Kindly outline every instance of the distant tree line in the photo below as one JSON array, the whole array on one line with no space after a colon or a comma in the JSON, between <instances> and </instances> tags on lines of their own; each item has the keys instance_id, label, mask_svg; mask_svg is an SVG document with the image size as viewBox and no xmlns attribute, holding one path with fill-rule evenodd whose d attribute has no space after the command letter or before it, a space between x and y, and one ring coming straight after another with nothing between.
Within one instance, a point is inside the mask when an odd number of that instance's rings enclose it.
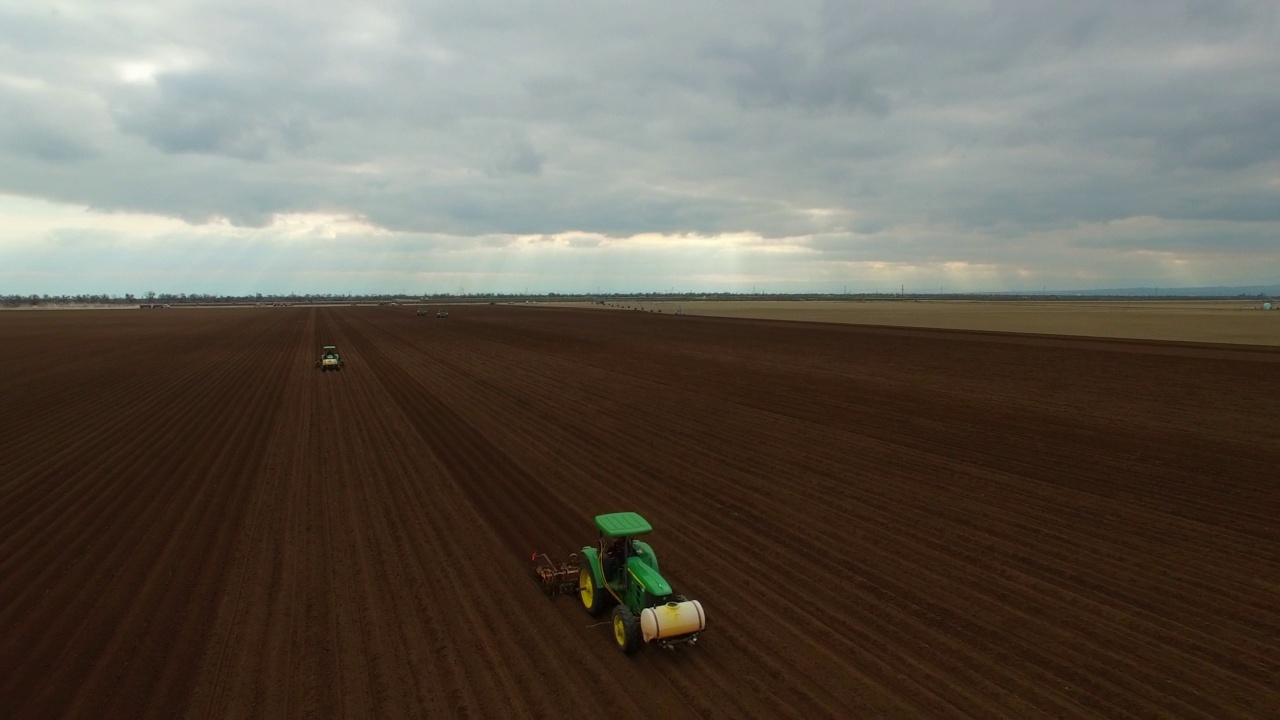
<instances>
[{"instance_id":1,"label":"distant tree line","mask_svg":"<svg viewBox=\"0 0 1280 720\"><path fill-rule=\"evenodd\" d=\"M160 293L148 291L139 296L132 293L122 294L0 295L0 307L37 307L43 305L88 305L103 306L140 304L151 305L228 305L378 304L434 302L571 302L666 301L823 300L869 301L901 299L924 300L984 300L999 301L1022 300L1096 300L1145 298L1150 299L1249 299L1269 297L1272 293L1247 293L1212 295L1161 294L1143 295L1101 293L915 293L907 292L873 293L665 292L607 293L432 293L419 295L391 294L281 294L223 295L200 293Z\"/></svg>"},{"instance_id":2,"label":"distant tree line","mask_svg":"<svg viewBox=\"0 0 1280 720\"><path fill-rule=\"evenodd\" d=\"M6 295L0 296L0 305L8 307L31 306L39 306L43 304L92 304L96 305L129 304L136 302L131 295L127 298L104 294L54 295L44 294L40 295L33 294L29 295Z\"/></svg>"}]
</instances>

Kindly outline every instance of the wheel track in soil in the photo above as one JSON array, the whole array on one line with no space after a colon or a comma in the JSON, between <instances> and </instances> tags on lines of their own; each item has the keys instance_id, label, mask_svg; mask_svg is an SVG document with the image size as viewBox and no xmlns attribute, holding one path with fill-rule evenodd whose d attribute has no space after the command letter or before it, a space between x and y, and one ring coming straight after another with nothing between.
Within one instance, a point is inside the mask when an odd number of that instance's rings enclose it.
<instances>
[{"instance_id":1,"label":"wheel track in soil","mask_svg":"<svg viewBox=\"0 0 1280 720\"><path fill-rule=\"evenodd\" d=\"M340 431L326 440L325 449L341 462L336 476L361 480L360 488L398 488L412 486L408 475L419 473L420 469L401 465L397 470L378 465L350 464L353 458L393 457L397 454L379 447L381 438L394 436L405 423L394 418L383 420L382 413L375 415L357 412L361 408L388 402L386 397L378 397L377 388L370 382L375 376L360 355L349 355L347 369L324 379L344 384L351 383L351 392L338 391L346 400L334 396L335 406L340 406L350 412L350 421L343 425L357 429L353 436ZM414 627L414 622L421 622L421 600L406 601L403 586L396 586L383 593L370 594L361 602L330 594L326 603L334 618L328 622L317 622L323 618L313 618L310 624L336 628L332 643L334 654L344 649L354 649L354 658L346 663L339 659L333 666L336 691L345 703L354 700L358 704L361 697L370 701L368 706L387 710L392 714L415 714L403 710L414 705L415 700L393 697L385 699L386 709L378 705L384 701L370 696L364 691L365 685L349 680L356 673L346 672L348 667L357 668L369 657L360 650L370 643L363 638L347 634L343 616L349 613L359 614L361 606L374 605L377 598L401 598L401 602L383 604L387 606L370 615L370 620L361 624L372 627L384 624L376 618L399 615L402 619L389 623L394 629L387 628L381 634L375 630L370 634L385 637L398 636L401 630ZM519 613L519 605L512 602L506 618L481 616L471 612L463 612L465 622L444 628L444 633L428 627L421 635L438 639L445 636L464 638L461 642L451 639L443 652L432 653L424 658L400 657L401 662L391 662L389 666L400 667L422 666L426 662L436 671L433 675L457 678L457 684L448 692L450 708L479 707L481 715L488 716L503 712L505 702L495 703L492 690L477 691L476 684L466 682L467 678L493 676L493 664L501 659L500 651L494 650L483 663L475 664L471 659L475 652L469 652L465 638L476 627L492 627ZM345 508L352 513L356 507L380 508L385 521L352 521L347 528L331 514L325 514L322 521L329 534L325 544L330 550L324 572L340 571L347 562L342 557L350 557L354 565L361 554L344 555L336 538L346 538L358 545L359 534L353 531L355 527L408 527L413 524L433 530L442 524L454 524L458 532L448 533L449 537L462 537L474 528L468 524L458 525L457 513L442 514L431 509L439 505L440 493L432 492L432 502L426 502L420 497L416 499L416 509L422 509L429 519L425 524L420 520L407 520L404 515L390 512L393 507L415 507L414 504L393 505L380 495L369 495L367 504L355 502L356 498L341 499L342 490L353 487L345 481L333 483L322 491L335 493L333 502L323 503L326 508L337 512ZM382 563L382 573L370 566L367 575L371 578L391 574L386 568L395 568L395 572L410 572L418 576L414 584L418 590L431 588L440 582L440 574L429 559L410 557L395 563ZM442 592L435 592L441 606L466 609L469 596L476 594L474 589L461 588L456 566L445 565L447 581ZM521 680L514 673L506 673L500 684L506 689L497 697L539 697L526 691L521 692ZM473 549L453 538L446 546L456 550L446 555L462 557L475 553ZM241 700L224 696L217 705L204 705L212 714L224 707L243 707ZM353 344L340 329L332 329L325 337L340 339L340 343L349 347ZM529 663L527 676L535 675L539 668L546 667L553 658L545 657L537 664ZM384 535L385 554L392 554L392 548L405 546ZM559 704L561 695L530 706L552 708ZM303 643L303 655L315 654L316 639ZM390 687L393 683L373 678L373 672L368 686ZM314 584L304 578L294 578L292 583L307 586ZM402 672L398 686L412 686ZM347 440L363 443L365 447L347 447ZM438 538L427 543L429 547L439 547L443 544ZM322 404L313 411L323 415L329 409ZM424 707L440 709L438 700L434 705L429 701ZM457 672L449 672L451 664L461 666ZM442 650L438 645L428 645L432 650ZM244 654L253 653L253 648L244 648ZM306 692L315 688L302 687L301 691ZM472 571L464 567L466 575ZM378 695L391 695L389 691ZM522 681L528 685L527 677Z\"/></svg>"},{"instance_id":2,"label":"wheel track in soil","mask_svg":"<svg viewBox=\"0 0 1280 720\"><path fill-rule=\"evenodd\" d=\"M146 418L121 413L112 423L87 423L73 416L65 433L100 432L104 438L71 446L71 473L50 476L52 490L36 501L58 508L58 523L38 514L6 538L6 586L10 588L0 622L23 629L8 638L3 656L14 650L50 657L50 662L68 669L55 679L20 672L8 676L0 694L15 700L10 706L38 715L70 696L80 703L69 708L75 714L112 714L112 708L138 708L166 700L151 695L149 672L170 676L174 636L186 641L199 634L198 619L175 616L168 610L200 602L198 594L211 588L189 556L195 541L212 542L219 536L220 513L236 496L217 479L230 468L252 463L257 442L236 427L271 404L270 395L241 407L223 406L201 414L199 401L211 388L163 382L168 377L188 375L158 359L149 372L170 395L162 407L133 406L149 413ZM272 355L262 344L206 356L207 364L253 362ZM209 457L165 450L184 441L208 442L213 437L231 437L220 456ZM90 418L103 397L84 394L80 415ZM50 526L63 532L56 543L46 531ZM248 372L244 376L261 384L261 372ZM23 484L25 477L5 475L12 483ZM114 447L105 457L94 457L106 447ZM195 535L176 530L185 524ZM77 533L68 543L68 528Z\"/></svg>"},{"instance_id":3,"label":"wheel track in soil","mask_svg":"<svg viewBox=\"0 0 1280 720\"><path fill-rule=\"evenodd\" d=\"M0 658L18 671L0 684L0 704L31 714L250 716L367 714L381 717L545 715L594 709L614 715L781 716L915 715L1264 717L1280 698L1268 680L1280 672L1280 580L1275 498L1259 479L1280 461L1280 444L1245 430L1278 418L1237 385L1266 381L1280 354L1207 347L730 321L500 307L459 309L448 321L416 322L401 309L325 308L197 313L203 325L167 318L112 318L107 329L37 333L29 320L1 328L35 342L28 390L0 385L0 396L32 410L0 436L0 499L22 499L21 509L2 503L0 623L14 621L20 633L0 641ZM532 548L563 554L590 540L591 514L631 507L650 517L664 576L708 607L711 628L696 649L623 658L571 597L548 603L524 576ZM318 345L336 339L349 363L341 373L315 373L310 364ZM132 332L147 353L126 351L115 335ZM615 683L621 673L647 689L642 698ZM1064 367L1088 375L1093 385L1061 379ZM238 369L227 377L208 372L220 359ZM163 399L132 397L153 381ZM147 414L160 432L132 432ZM163 482L171 475L204 476L185 485ZM106 590L89 599L81 583Z\"/></svg>"},{"instance_id":4,"label":"wheel track in soil","mask_svg":"<svg viewBox=\"0 0 1280 720\"><path fill-rule=\"evenodd\" d=\"M451 372L456 369L458 368L454 368L449 371ZM786 433L787 436L789 436L792 434L790 433Z\"/></svg>"},{"instance_id":5,"label":"wheel track in soil","mask_svg":"<svg viewBox=\"0 0 1280 720\"><path fill-rule=\"evenodd\" d=\"M74 460L63 464L78 468L73 472L61 472L62 484L58 484L57 468L33 466L25 471L31 479L26 483L40 489L45 497L14 499L13 509L18 509L25 499L27 514L16 519L26 527L40 527L48 534L57 530L56 523L48 522L51 517L76 520L74 507L67 507L66 503L82 503L87 498L104 503L113 499L96 492L97 486L79 478L95 473L95 464L109 465L111 461L120 460L133 463L123 469L135 470L156 459L139 453L128 441L137 437L137 429L128 429L129 423L124 420L106 423L91 423L70 419L79 426L66 431L76 436L74 441L60 445L59 458L63 452ZM203 372L198 368L178 380L162 385L163 390L137 407L134 414L152 415L165 405L185 408L189 399L199 396L200 389L189 389L184 392L174 392L180 388L191 388L190 380ZM160 437L166 442L177 436L179 431L165 426L161 431L165 436L147 435L148 440ZM131 390L126 388L105 399L114 402L121 402ZM19 542L41 544L47 540L46 535L27 538L18 537ZM73 487L84 496L62 491L63 484ZM47 517L30 514L36 509L44 510L48 506ZM98 507L92 514L105 517L111 514ZM13 485L22 485L22 477L15 472ZM85 463L82 457L96 457L93 463ZM57 432L56 428L47 428L45 432ZM14 570L6 565L5 572ZM131 456L141 459L128 461ZM94 403L104 402L95 398ZM6 555L6 561L14 559Z\"/></svg>"},{"instance_id":6,"label":"wheel track in soil","mask_svg":"<svg viewBox=\"0 0 1280 720\"><path fill-rule=\"evenodd\" d=\"M110 410L97 418L91 427L71 416L77 411L83 412L85 387L75 387L53 402L45 398L36 401L40 410L24 416L28 425L20 432L5 433L11 447L9 457L14 477L28 477L25 483L16 482L7 486L4 499L9 508L18 508L34 504L39 494L56 490L57 486L49 487L39 471L44 468L46 475L56 469L67 482L71 479L65 463L58 463L60 458L73 456L77 450L91 444L90 453L98 456L105 448L119 448L121 438L126 435L120 428L121 419L141 409L126 407L125 401L149 387L155 388L155 378L144 378L138 372L131 384L116 388L114 394L102 398L100 403L119 408L112 415ZM42 442L42 438L68 424L79 425L72 439L52 452ZM156 395L159 399L181 385L182 378L173 378L166 386L162 385ZM160 403L158 398L152 407ZM104 388L98 387L99 394Z\"/></svg>"},{"instance_id":7,"label":"wheel track in soil","mask_svg":"<svg viewBox=\"0 0 1280 720\"><path fill-rule=\"evenodd\" d=\"M159 354L162 347L172 349L173 340L162 329L148 334L144 342L114 343L115 354L104 361L103 354L80 354L81 348L65 343L57 352L75 355L74 364L51 383L15 384L12 389L23 393L19 411L7 416L17 426L2 434L14 445L9 455L14 477L27 476L29 481L9 483L0 494L0 501L12 508L38 505L30 493L56 492L57 485L48 483L38 470L44 465L45 474L57 479L69 480L71 475L65 464L55 462L85 448L85 443L97 443L84 454L99 455L106 448L114 448L118 454L128 452L128 443L121 439L152 428L153 423L143 422L130 426L129 419L158 412L185 389L197 387L208 358L200 358L200 364L190 366L166 352L163 364L142 362ZM72 439L53 452L41 440L52 432L64 432ZM95 404L90 415L84 412L87 392L95 392ZM108 386L115 391L110 395L103 395L102 373L115 382ZM44 391L49 385L60 389L54 398ZM130 399L142 395L145 407ZM37 407L34 413L24 412L31 404ZM68 423L77 427L62 429Z\"/></svg>"},{"instance_id":8,"label":"wheel track in soil","mask_svg":"<svg viewBox=\"0 0 1280 720\"><path fill-rule=\"evenodd\" d=\"M408 425L417 431L420 441L432 448L432 453L457 498L456 502L472 520L465 528L458 527L458 535L476 536L475 528L482 520L474 515L475 491L466 487L479 481L488 484L488 503L511 503L515 498L502 494L498 478L521 476L499 448L487 443L464 422L458 420L453 409L441 403L428 392L413 392L422 387L396 360L381 352L381 347L350 327L346 327L364 347L379 349L368 357L378 375L395 387L395 401L399 403ZM562 705L566 700L612 708L612 713L625 712L629 717L643 714L633 699L607 692L585 693L554 679L541 678L547 689L529 696L550 707ZM547 652L547 638L531 638L528 643L516 643L525 656L524 662L514 663L512 676L502 678L505 683L519 682L511 678L540 677L546 668L563 662ZM523 556L527 546L517 540L515 553L508 550L491 551L488 564L503 568L502 573L514 573L520 590L533 589L533 584L524 580L528 571L514 560ZM465 628L509 625L511 618L526 612L516 598L503 596L508 607L504 613L481 619L473 619ZM468 566L458 582L463 588L467 583L487 594L494 592L495 579L490 572L476 577L476 568ZM586 684L590 688L613 689L612 677L597 670ZM581 656L580 645L561 642L565 654ZM495 537L520 537L519 532L495 527ZM451 600L455 604L467 602L460 590ZM594 666L595 662L581 662L584 671ZM559 641L559 630L551 625L551 634ZM484 715L502 711L501 707L492 707ZM491 651L494 661L501 659L497 651ZM471 668L470 672L484 672L484 667Z\"/></svg>"},{"instance_id":9,"label":"wheel track in soil","mask_svg":"<svg viewBox=\"0 0 1280 720\"><path fill-rule=\"evenodd\" d=\"M316 346L316 312L308 312L299 336L286 352L284 400L270 422L262 474L254 486L227 567L228 586L214 615L205 659L195 682L190 707L204 717L227 717L230 713L224 697L244 688L249 679L265 676L293 676L288 645L292 628L289 612L280 610L282 596L288 609L295 606L291 596L280 593L280 553L290 547L288 530L297 531L297 521L289 514L294 505L286 502L296 485L296 464L310 446L311 416L310 354L305 350ZM254 631L258 649L267 652L234 654L239 647L250 642L244 633ZM256 695L244 704L260 716L264 714L262 697ZM288 714L288 697L270 709L282 716ZM277 661L264 668L268 659Z\"/></svg>"},{"instance_id":10,"label":"wheel track in soil","mask_svg":"<svg viewBox=\"0 0 1280 720\"><path fill-rule=\"evenodd\" d=\"M457 482L465 484L479 479L483 471L472 470L475 461L483 462L491 456L489 450L483 449L464 458L452 458ZM467 431L446 423L432 427L426 424L417 424L421 428L429 428L428 434L448 449L458 444L458 433ZM518 672L518 677L540 676L540 670L556 662L553 656L540 658L526 663L522 672ZM555 683L562 686L550 694L548 701L560 704L578 694L561 683ZM521 612L519 602L510 599L510 609L502 617L489 621L502 623ZM600 688L611 688L612 682L608 675L598 675L588 686ZM590 703L605 707L618 704L618 698L611 698L606 695ZM511 556L503 552L498 555L500 565L509 567L513 565ZM538 647L546 645L546 640L530 643L521 643L519 647ZM512 571L518 573L517 578L525 573L524 569L516 564ZM640 713L633 707L628 714L633 716ZM486 578L484 586L493 586L493 581ZM582 667L591 667L591 663L583 662ZM567 648L578 649L573 644ZM559 635L553 628L553 634Z\"/></svg>"},{"instance_id":11,"label":"wheel track in soil","mask_svg":"<svg viewBox=\"0 0 1280 720\"><path fill-rule=\"evenodd\" d=\"M494 495L520 498L520 503L495 507L493 501L484 497L473 498L478 506L486 508L483 512L496 527L512 526L522 513L528 513L531 504L546 504L555 491L550 487L536 487L537 483L521 471L509 469L498 475L507 477L524 476L520 482L510 482L503 492ZM569 522L562 512L556 514L554 501L541 522L544 531L539 531L537 525L510 531L509 544L514 555L531 538L551 535L550 528L588 525L586 517ZM722 706L718 709L733 716L732 691L722 678L684 678L678 673L665 679L683 695L696 694L699 687L716 682L721 684L719 696L730 703L729 709ZM844 705L831 701L814 703L811 698L796 695L787 698L790 706L780 703L770 711L788 713L800 713L807 708L827 714L838 713ZM464 394L453 397L451 406L456 408L466 406L472 410L472 421L484 417L507 417L504 413L485 406L474 394ZM591 498L608 494L608 486L599 484L598 478L594 485L567 490L560 489L560 505L572 501L575 496ZM436 374L448 378L467 377L462 367L448 367L446 372ZM716 706L707 705L697 709L703 712L715 712ZM479 362L480 355L469 354L472 363ZM783 675L785 667L774 668L779 676ZM600 643L601 635L597 635L596 643ZM744 707L739 712L752 711ZM570 539L564 543L572 547ZM803 700L808 700L807 704L798 704Z\"/></svg>"}]
</instances>

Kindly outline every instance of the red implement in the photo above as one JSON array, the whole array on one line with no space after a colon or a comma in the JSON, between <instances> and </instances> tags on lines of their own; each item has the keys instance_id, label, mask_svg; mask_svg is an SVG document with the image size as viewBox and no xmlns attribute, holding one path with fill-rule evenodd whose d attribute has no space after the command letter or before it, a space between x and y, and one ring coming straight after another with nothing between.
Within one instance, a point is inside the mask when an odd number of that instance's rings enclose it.
<instances>
[{"instance_id":1,"label":"red implement","mask_svg":"<svg viewBox=\"0 0 1280 720\"><path fill-rule=\"evenodd\" d=\"M578 592L578 576L579 572L578 557L576 553L571 554L568 561L563 563L555 563L546 553L533 552L531 559L532 568L534 576L548 597L554 597L561 594L572 594Z\"/></svg>"}]
</instances>

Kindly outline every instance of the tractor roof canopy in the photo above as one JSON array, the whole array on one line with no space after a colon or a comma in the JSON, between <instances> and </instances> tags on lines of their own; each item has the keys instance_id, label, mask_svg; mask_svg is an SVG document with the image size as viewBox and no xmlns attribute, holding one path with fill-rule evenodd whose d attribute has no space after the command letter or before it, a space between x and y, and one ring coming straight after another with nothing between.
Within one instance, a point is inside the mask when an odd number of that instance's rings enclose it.
<instances>
[{"instance_id":1,"label":"tractor roof canopy","mask_svg":"<svg viewBox=\"0 0 1280 720\"><path fill-rule=\"evenodd\" d=\"M332 345L327 345L322 348L325 351L335 351L337 350L336 346Z\"/></svg>"},{"instance_id":2,"label":"tractor roof canopy","mask_svg":"<svg viewBox=\"0 0 1280 720\"><path fill-rule=\"evenodd\" d=\"M632 512L621 512L601 515L595 517L595 523L598 530L607 537L620 537L646 534L652 531L652 526L639 514Z\"/></svg>"}]
</instances>

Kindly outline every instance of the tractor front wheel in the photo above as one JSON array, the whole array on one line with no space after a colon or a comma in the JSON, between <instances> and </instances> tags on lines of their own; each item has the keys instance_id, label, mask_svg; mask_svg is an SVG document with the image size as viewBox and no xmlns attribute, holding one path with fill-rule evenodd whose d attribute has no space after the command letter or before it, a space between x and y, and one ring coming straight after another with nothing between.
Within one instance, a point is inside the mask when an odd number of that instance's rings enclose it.
<instances>
[{"instance_id":1,"label":"tractor front wheel","mask_svg":"<svg viewBox=\"0 0 1280 720\"><path fill-rule=\"evenodd\" d=\"M615 640L620 650L625 654L631 654L639 647L641 640L641 631L640 624L635 614L626 605L620 605L614 608L612 616L612 623Z\"/></svg>"},{"instance_id":2,"label":"tractor front wheel","mask_svg":"<svg viewBox=\"0 0 1280 720\"><path fill-rule=\"evenodd\" d=\"M579 594L586 611L593 617L597 617L605 610L607 591L596 585L595 580L590 564L590 559L580 568L579 581Z\"/></svg>"}]
</instances>

